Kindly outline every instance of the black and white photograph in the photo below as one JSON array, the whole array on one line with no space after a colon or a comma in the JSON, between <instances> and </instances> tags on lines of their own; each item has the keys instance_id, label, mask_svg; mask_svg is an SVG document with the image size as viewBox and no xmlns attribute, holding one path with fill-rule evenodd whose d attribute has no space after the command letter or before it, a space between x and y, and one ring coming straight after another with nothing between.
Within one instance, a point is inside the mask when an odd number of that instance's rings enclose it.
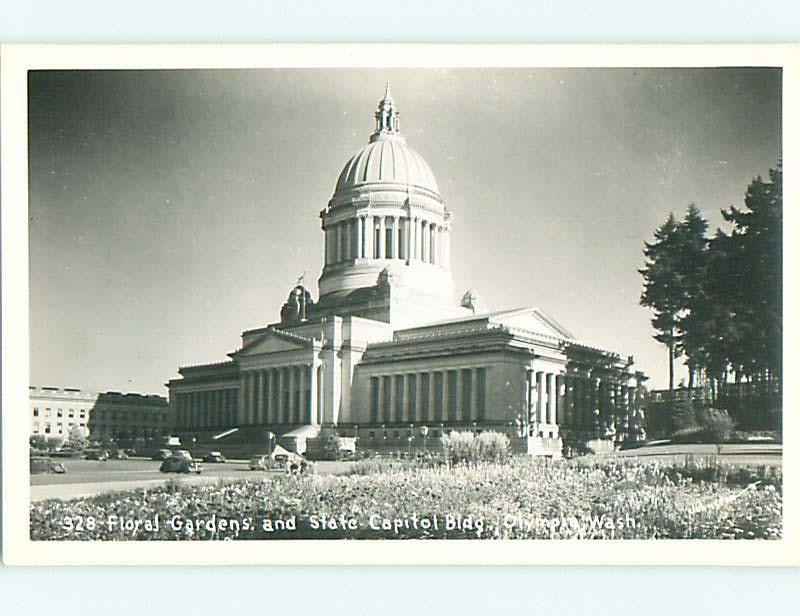
<instances>
[{"instance_id":1,"label":"black and white photograph","mask_svg":"<svg viewBox=\"0 0 800 616\"><path fill-rule=\"evenodd\" d=\"M786 75L780 62L691 65L670 62L668 49L657 61L555 66L497 61L467 66L442 62L321 65L264 61L263 66L35 67L25 71L23 172L26 201L2 203L23 223L25 263L18 263L28 318L24 407L5 408L3 472L27 494L23 536L3 537L44 555L51 547L156 542L217 542L216 554L237 545L315 546L341 555L361 543L383 552L399 544L538 546L637 544L657 563L661 549L681 551L680 545L785 545L784 480L783 185Z\"/></svg>"}]
</instances>

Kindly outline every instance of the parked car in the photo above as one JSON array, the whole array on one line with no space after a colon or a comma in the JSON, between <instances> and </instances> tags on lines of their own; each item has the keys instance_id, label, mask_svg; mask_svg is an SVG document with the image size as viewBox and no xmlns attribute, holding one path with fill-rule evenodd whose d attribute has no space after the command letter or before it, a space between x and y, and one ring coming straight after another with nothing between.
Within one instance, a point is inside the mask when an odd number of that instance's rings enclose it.
<instances>
[{"instance_id":1,"label":"parked car","mask_svg":"<svg viewBox=\"0 0 800 616\"><path fill-rule=\"evenodd\" d=\"M135 456L137 455L137 451L135 449L131 448L128 448L124 450L124 453L128 455L129 456Z\"/></svg>"},{"instance_id":2,"label":"parked car","mask_svg":"<svg viewBox=\"0 0 800 616\"><path fill-rule=\"evenodd\" d=\"M157 460L161 461L166 460L172 456L171 450L167 449L159 449L152 457L153 460Z\"/></svg>"},{"instance_id":3,"label":"parked car","mask_svg":"<svg viewBox=\"0 0 800 616\"><path fill-rule=\"evenodd\" d=\"M253 456L252 456L249 462L249 470L270 470L270 454L258 454Z\"/></svg>"},{"instance_id":4,"label":"parked car","mask_svg":"<svg viewBox=\"0 0 800 616\"><path fill-rule=\"evenodd\" d=\"M103 449L90 449L85 451L85 459L89 460L93 460L104 461L108 459L109 455L107 451Z\"/></svg>"},{"instance_id":5,"label":"parked car","mask_svg":"<svg viewBox=\"0 0 800 616\"><path fill-rule=\"evenodd\" d=\"M171 457L163 461L160 467L160 471L167 473L171 472L180 473L193 473L200 474L202 471L202 466L199 461L194 460L190 458L186 458L182 456L171 456Z\"/></svg>"},{"instance_id":6,"label":"parked car","mask_svg":"<svg viewBox=\"0 0 800 616\"><path fill-rule=\"evenodd\" d=\"M226 458L222 453L218 451L211 451L204 457L203 461L207 463L226 463Z\"/></svg>"},{"instance_id":7,"label":"parked car","mask_svg":"<svg viewBox=\"0 0 800 616\"><path fill-rule=\"evenodd\" d=\"M53 473L62 474L66 472L66 468L63 463L43 456L30 456L30 474Z\"/></svg>"},{"instance_id":8,"label":"parked car","mask_svg":"<svg viewBox=\"0 0 800 616\"><path fill-rule=\"evenodd\" d=\"M128 455L122 450L115 450L109 453L109 459L117 459L121 460L124 459L128 459Z\"/></svg>"}]
</instances>

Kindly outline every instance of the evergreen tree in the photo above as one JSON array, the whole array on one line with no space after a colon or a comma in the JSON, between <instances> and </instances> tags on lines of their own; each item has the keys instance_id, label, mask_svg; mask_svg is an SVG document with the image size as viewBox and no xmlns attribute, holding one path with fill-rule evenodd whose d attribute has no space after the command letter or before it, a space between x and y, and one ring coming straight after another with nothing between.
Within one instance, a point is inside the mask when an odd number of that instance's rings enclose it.
<instances>
[{"instance_id":1,"label":"evergreen tree","mask_svg":"<svg viewBox=\"0 0 800 616\"><path fill-rule=\"evenodd\" d=\"M655 314L651 321L656 333L654 338L668 348L669 374L669 388L671 393L674 388L674 360L678 351L679 336L678 331L678 320L682 305L682 286L680 282L680 267L679 250L681 242L679 225L671 212L669 218L655 231L655 240L652 244L645 242L645 268L638 270L644 280L644 287L640 299L640 305L654 309Z\"/></svg>"},{"instance_id":2,"label":"evergreen tree","mask_svg":"<svg viewBox=\"0 0 800 616\"><path fill-rule=\"evenodd\" d=\"M762 376L767 373L778 378L781 372L782 342L782 166L779 162L776 169L770 170L770 181L765 183L760 176L754 179L748 187L745 197L746 209L740 210L732 206L727 210L722 210L723 218L735 226L729 237L728 251L740 260L744 268L737 277L737 286L733 301L737 322L747 336L747 352L745 357L737 357L735 362L746 376Z\"/></svg>"},{"instance_id":3,"label":"evergreen tree","mask_svg":"<svg viewBox=\"0 0 800 616\"><path fill-rule=\"evenodd\" d=\"M683 220L680 224L678 235L679 241L675 255L678 272L676 283L680 285L676 291L681 293L681 310L678 317L679 341L679 352L686 356L689 375L689 388L694 387L696 371L706 364L706 331L709 308L705 291L707 272L708 240L706 236L708 222L702 216L695 204L690 204Z\"/></svg>"}]
</instances>

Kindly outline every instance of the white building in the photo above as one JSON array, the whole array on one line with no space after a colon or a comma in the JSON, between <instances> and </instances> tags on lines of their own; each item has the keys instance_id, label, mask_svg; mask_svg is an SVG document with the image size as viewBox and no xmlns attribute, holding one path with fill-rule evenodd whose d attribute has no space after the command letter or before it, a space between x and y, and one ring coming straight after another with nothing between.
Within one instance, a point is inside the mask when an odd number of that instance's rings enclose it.
<instances>
[{"instance_id":1,"label":"white building","mask_svg":"<svg viewBox=\"0 0 800 616\"><path fill-rule=\"evenodd\" d=\"M644 375L633 370L633 359L581 345L560 323L534 307L485 313L476 292L469 290L457 302L451 271L450 247L455 218L442 199L433 173L422 156L411 148L399 130L399 114L388 88L375 113L375 133L341 169L333 196L321 213L324 262L317 301L302 283L293 288L277 322L242 333L240 346L223 363L179 368L180 378L168 382L175 431L202 440L236 428L223 442L260 447L269 432L301 450L327 431L359 438L359 447L404 449L450 430L498 430L510 434L517 449L545 455L560 455L564 440L617 442L626 437L642 438L640 391Z\"/></svg>"}]
</instances>

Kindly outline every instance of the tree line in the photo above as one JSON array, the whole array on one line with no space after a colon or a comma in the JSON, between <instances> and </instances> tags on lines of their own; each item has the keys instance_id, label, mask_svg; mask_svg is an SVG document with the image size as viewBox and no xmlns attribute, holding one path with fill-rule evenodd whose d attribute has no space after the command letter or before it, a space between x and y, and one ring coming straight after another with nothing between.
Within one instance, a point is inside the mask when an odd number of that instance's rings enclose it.
<instances>
[{"instance_id":1,"label":"tree line","mask_svg":"<svg viewBox=\"0 0 800 616\"><path fill-rule=\"evenodd\" d=\"M724 219L732 228L728 233L718 228L713 236L708 237L708 222L693 203L680 221L672 214L656 229L653 242L644 242L645 266L639 270L644 282L639 304L653 310L654 338L665 346L668 353L670 398L675 388L675 360L683 358L687 367L689 388L699 387L709 396L713 406L721 387L731 383L756 383L766 391L780 391L782 366L782 166L770 170L768 180L756 176L747 188L742 209L733 206L720 210Z\"/></svg>"}]
</instances>

